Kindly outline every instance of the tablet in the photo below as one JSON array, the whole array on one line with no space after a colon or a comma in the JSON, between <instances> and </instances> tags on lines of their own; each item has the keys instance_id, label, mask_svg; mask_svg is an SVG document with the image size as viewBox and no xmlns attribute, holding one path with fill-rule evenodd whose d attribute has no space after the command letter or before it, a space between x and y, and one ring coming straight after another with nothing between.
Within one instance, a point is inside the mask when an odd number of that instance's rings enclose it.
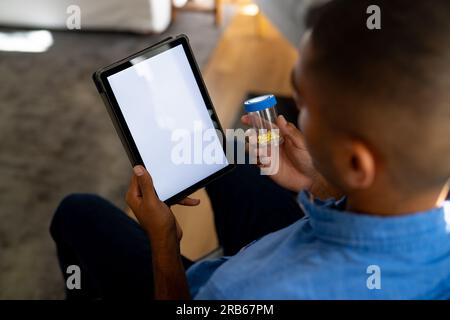
<instances>
[{"instance_id":1,"label":"tablet","mask_svg":"<svg viewBox=\"0 0 450 320\"><path fill-rule=\"evenodd\" d=\"M139 164L145 166L151 174L156 192L161 200L169 204L175 203L209 182L232 169L234 165L227 160L225 149L226 144L225 136L190 47L188 39L184 34L173 38L167 39L100 70L94 73L93 78L97 88L103 99L117 132L133 166Z\"/></svg>"}]
</instances>

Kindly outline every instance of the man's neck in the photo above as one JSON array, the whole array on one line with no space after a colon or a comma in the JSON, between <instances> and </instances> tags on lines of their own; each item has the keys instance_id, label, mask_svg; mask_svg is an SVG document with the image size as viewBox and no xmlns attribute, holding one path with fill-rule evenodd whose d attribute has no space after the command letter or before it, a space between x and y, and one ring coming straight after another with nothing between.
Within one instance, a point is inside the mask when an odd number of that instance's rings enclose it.
<instances>
[{"instance_id":1,"label":"man's neck","mask_svg":"<svg viewBox=\"0 0 450 320\"><path fill-rule=\"evenodd\" d=\"M410 213L421 212L427 211L437 207L441 206L447 195L449 189L447 184L445 187L439 189L422 192L415 194L410 194L406 195L399 192L385 190L378 193L372 190L369 192L356 192L353 194L348 195L346 210L350 211L383 216L389 216L402 215Z\"/></svg>"}]
</instances>

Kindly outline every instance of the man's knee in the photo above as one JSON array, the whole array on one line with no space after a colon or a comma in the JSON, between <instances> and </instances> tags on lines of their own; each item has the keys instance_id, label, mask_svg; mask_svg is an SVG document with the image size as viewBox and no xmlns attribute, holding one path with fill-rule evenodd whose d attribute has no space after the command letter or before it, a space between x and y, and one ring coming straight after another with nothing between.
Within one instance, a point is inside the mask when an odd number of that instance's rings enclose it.
<instances>
[{"instance_id":1,"label":"man's knee","mask_svg":"<svg viewBox=\"0 0 450 320\"><path fill-rule=\"evenodd\" d=\"M98 204L100 201L106 201L97 195L89 194L70 194L61 201L55 212L50 225L50 233L55 240L62 234L66 232L68 227L74 228L84 221L86 221L95 210L93 210Z\"/></svg>"},{"instance_id":2,"label":"man's knee","mask_svg":"<svg viewBox=\"0 0 450 320\"><path fill-rule=\"evenodd\" d=\"M259 168L254 165L245 164L236 166L232 171L212 182L206 186L206 190L209 196L219 193L223 193L225 190L227 194L233 191L238 193L242 193L249 184L255 182L255 178L258 179L259 173Z\"/></svg>"}]
</instances>

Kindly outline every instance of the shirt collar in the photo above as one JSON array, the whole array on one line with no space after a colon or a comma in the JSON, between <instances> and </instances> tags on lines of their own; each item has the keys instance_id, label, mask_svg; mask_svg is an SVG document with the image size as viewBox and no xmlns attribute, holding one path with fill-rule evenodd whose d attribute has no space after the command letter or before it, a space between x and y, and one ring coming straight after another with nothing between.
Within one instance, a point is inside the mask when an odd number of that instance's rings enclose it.
<instances>
[{"instance_id":1,"label":"shirt collar","mask_svg":"<svg viewBox=\"0 0 450 320\"><path fill-rule=\"evenodd\" d=\"M423 212L419 212L395 217L383 217L345 211L345 198L338 201L333 200L323 201L313 199L312 195L304 191L298 195L299 203L308 218L315 235L321 239L342 244L364 248L388 250L422 250L424 246L433 246L437 248L444 244L448 249L450 242L450 202L446 201L442 207Z\"/></svg>"}]
</instances>

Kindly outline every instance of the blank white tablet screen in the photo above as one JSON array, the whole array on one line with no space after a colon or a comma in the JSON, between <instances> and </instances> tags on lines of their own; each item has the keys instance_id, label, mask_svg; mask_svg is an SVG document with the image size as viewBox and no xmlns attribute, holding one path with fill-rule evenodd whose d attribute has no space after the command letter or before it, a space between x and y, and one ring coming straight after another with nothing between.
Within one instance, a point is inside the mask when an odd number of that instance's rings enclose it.
<instances>
[{"instance_id":1,"label":"blank white tablet screen","mask_svg":"<svg viewBox=\"0 0 450 320\"><path fill-rule=\"evenodd\" d=\"M227 166L228 162L222 148L219 138L215 133L214 126L204 102L188 60L181 44L151 58L131 61L134 65L107 78L144 163L153 178L155 189L160 199L164 201Z\"/></svg>"}]
</instances>

